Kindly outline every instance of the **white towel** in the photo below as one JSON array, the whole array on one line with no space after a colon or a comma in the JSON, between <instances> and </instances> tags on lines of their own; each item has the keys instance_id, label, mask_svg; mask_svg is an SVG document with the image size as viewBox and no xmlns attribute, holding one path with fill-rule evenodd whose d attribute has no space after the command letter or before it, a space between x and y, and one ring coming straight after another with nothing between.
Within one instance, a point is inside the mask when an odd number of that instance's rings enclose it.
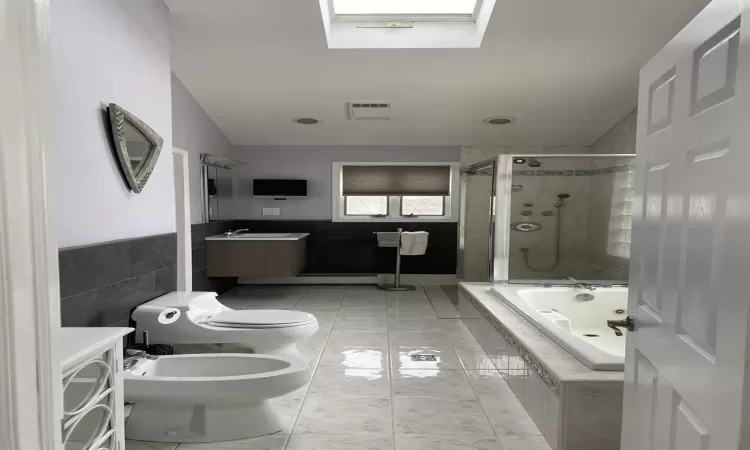
<instances>
[{"instance_id":1,"label":"white towel","mask_svg":"<svg viewBox=\"0 0 750 450\"><path fill-rule=\"evenodd\" d=\"M424 255L428 244L429 233L424 231L420 231L416 232L402 232L401 237L401 246L400 251L401 255Z\"/></svg>"}]
</instances>

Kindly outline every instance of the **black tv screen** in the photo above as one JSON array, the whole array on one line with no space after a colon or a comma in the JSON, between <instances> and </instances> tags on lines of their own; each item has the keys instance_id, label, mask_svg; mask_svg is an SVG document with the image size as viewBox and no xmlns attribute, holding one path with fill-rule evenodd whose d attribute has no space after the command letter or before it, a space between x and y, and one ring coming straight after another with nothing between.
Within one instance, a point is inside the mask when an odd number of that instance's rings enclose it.
<instances>
[{"instance_id":1,"label":"black tv screen","mask_svg":"<svg viewBox=\"0 0 750 450\"><path fill-rule=\"evenodd\" d=\"M253 196L278 197L307 197L307 180L272 179L253 179Z\"/></svg>"}]
</instances>

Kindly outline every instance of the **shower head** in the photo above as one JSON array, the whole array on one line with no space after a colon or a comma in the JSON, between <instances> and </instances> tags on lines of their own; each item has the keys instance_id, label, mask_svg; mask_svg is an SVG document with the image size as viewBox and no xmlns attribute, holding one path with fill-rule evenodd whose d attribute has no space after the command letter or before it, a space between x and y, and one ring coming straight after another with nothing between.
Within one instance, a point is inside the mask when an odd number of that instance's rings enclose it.
<instances>
[{"instance_id":1,"label":"shower head","mask_svg":"<svg viewBox=\"0 0 750 450\"><path fill-rule=\"evenodd\" d=\"M566 193L560 193L556 195L559 199L559 200L554 206L558 208L560 208L564 205L565 199L569 198L572 196L570 194Z\"/></svg>"},{"instance_id":2,"label":"shower head","mask_svg":"<svg viewBox=\"0 0 750 450\"><path fill-rule=\"evenodd\" d=\"M537 168L542 166L542 163L540 162L535 158L529 158L528 166L533 168Z\"/></svg>"}]
</instances>

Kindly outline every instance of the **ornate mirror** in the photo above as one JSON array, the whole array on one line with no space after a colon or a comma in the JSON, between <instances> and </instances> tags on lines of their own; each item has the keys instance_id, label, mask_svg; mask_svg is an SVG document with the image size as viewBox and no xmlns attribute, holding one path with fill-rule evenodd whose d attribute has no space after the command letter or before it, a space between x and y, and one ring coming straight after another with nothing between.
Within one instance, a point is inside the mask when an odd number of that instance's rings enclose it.
<instances>
[{"instance_id":1,"label":"ornate mirror","mask_svg":"<svg viewBox=\"0 0 750 450\"><path fill-rule=\"evenodd\" d=\"M137 193L141 192L149 178L158 159L163 142L163 138L147 125L135 116L114 103L110 103L108 109L111 127L116 151L122 171L131 189Z\"/></svg>"}]
</instances>

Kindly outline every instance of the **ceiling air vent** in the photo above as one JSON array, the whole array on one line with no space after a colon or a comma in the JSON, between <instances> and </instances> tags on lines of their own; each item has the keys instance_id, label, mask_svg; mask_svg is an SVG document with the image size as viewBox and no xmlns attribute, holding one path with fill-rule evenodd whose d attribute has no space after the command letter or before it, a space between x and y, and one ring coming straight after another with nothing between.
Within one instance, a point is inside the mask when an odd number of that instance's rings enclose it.
<instances>
[{"instance_id":1,"label":"ceiling air vent","mask_svg":"<svg viewBox=\"0 0 750 450\"><path fill-rule=\"evenodd\" d=\"M390 114L391 108L390 103L382 102L351 102L348 104L349 108L349 120L390 120Z\"/></svg>"}]
</instances>

